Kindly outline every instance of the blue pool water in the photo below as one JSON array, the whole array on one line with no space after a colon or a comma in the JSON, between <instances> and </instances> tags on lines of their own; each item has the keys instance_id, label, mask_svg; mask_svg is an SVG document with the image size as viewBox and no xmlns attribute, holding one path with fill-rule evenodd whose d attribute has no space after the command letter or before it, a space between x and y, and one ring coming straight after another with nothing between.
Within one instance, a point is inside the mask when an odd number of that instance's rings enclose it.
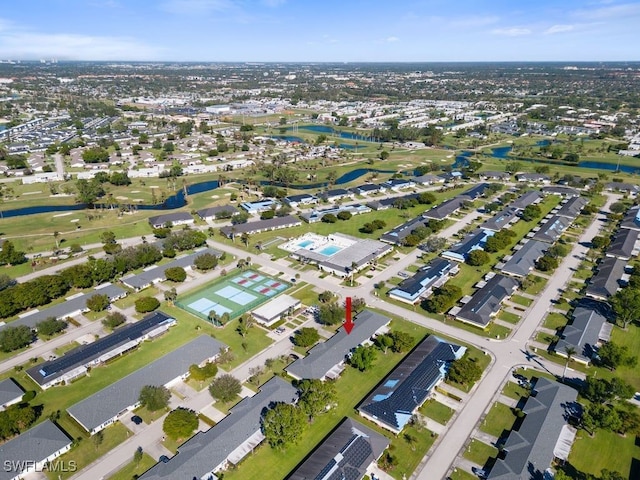
<instances>
[{"instance_id":1,"label":"blue pool water","mask_svg":"<svg viewBox=\"0 0 640 480\"><path fill-rule=\"evenodd\" d=\"M299 243L298 242L298 246L302 248L305 248L309 246L314 243L313 241L309 240L305 240Z\"/></svg>"},{"instance_id":2,"label":"blue pool water","mask_svg":"<svg viewBox=\"0 0 640 480\"><path fill-rule=\"evenodd\" d=\"M337 246L332 245L326 247L318 252L319 253L326 256L330 256L336 253L341 250L341 248Z\"/></svg>"}]
</instances>

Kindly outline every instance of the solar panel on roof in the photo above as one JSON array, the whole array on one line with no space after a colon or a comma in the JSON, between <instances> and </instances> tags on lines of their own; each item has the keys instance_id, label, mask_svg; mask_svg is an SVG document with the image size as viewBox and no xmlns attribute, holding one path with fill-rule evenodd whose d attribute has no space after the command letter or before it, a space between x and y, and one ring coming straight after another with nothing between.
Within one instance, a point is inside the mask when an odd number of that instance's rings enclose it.
<instances>
[{"instance_id":1,"label":"solar panel on roof","mask_svg":"<svg viewBox=\"0 0 640 480\"><path fill-rule=\"evenodd\" d=\"M357 434L353 434L351 437L345 444L340 451L340 453L344 453L349 447L351 444L358 436Z\"/></svg>"},{"instance_id":2,"label":"solar panel on roof","mask_svg":"<svg viewBox=\"0 0 640 480\"><path fill-rule=\"evenodd\" d=\"M372 450L370 445L363 437L358 437L349 447L347 451L344 452L344 456L348 463L356 467L360 467L367 459L372 454Z\"/></svg>"},{"instance_id":3,"label":"solar panel on roof","mask_svg":"<svg viewBox=\"0 0 640 480\"><path fill-rule=\"evenodd\" d=\"M336 464L337 463L335 459L331 459L331 460L320 472L315 478L315 480L323 480L327 474L331 471Z\"/></svg>"}]
</instances>

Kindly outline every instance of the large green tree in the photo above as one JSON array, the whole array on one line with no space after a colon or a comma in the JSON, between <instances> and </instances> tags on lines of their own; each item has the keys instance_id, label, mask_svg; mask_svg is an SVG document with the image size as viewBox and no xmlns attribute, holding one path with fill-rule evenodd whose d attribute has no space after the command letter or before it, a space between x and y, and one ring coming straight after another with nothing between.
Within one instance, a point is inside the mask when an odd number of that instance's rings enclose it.
<instances>
[{"instance_id":1,"label":"large green tree","mask_svg":"<svg viewBox=\"0 0 640 480\"><path fill-rule=\"evenodd\" d=\"M610 300L611 305L616 315L616 319L622 324L624 329L626 330L629 323L640 318L640 290L628 287L625 287L618 291Z\"/></svg>"},{"instance_id":2,"label":"large green tree","mask_svg":"<svg viewBox=\"0 0 640 480\"><path fill-rule=\"evenodd\" d=\"M166 387L162 386L147 385L142 387L139 396L139 402L150 411L156 411L167 407L168 406L171 395L169 391Z\"/></svg>"},{"instance_id":3,"label":"large green tree","mask_svg":"<svg viewBox=\"0 0 640 480\"><path fill-rule=\"evenodd\" d=\"M361 345L354 350L349 360L349 364L361 371L364 371L370 369L375 361L376 357L376 350L373 345L369 346L363 346Z\"/></svg>"},{"instance_id":4,"label":"large green tree","mask_svg":"<svg viewBox=\"0 0 640 480\"><path fill-rule=\"evenodd\" d=\"M212 397L224 403L227 403L234 399L242 390L242 386L239 380L235 377L229 374L224 374L214 379L209 387L209 391Z\"/></svg>"},{"instance_id":5,"label":"large green tree","mask_svg":"<svg viewBox=\"0 0 640 480\"><path fill-rule=\"evenodd\" d=\"M324 382L317 379L305 379L298 384L299 398L299 406L310 419L312 419L319 414L328 410L336 401L337 396L334 382L328 381Z\"/></svg>"},{"instance_id":6,"label":"large green tree","mask_svg":"<svg viewBox=\"0 0 640 480\"><path fill-rule=\"evenodd\" d=\"M313 345L319 341L320 337L319 333L315 328L309 327L304 327L298 330L297 330L292 340L295 345L305 348Z\"/></svg>"},{"instance_id":7,"label":"large green tree","mask_svg":"<svg viewBox=\"0 0 640 480\"><path fill-rule=\"evenodd\" d=\"M174 439L187 438L198 428L198 423L199 423L197 414L192 410L184 408L177 408L168 414L163 423L163 431L170 437Z\"/></svg>"},{"instance_id":8,"label":"large green tree","mask_svg":"<svg viewBox=\"0 0 640 480\"><path fill-rule=\"evenodd\" d=\"M298 438L303 432L307 425L305 412L299 407L291 404L283 403L276 403L272 408L267 411L262 420L264 434L271 447L276 448L283 448L288 445L295 444Z\"/></svg>"}]
</instances>

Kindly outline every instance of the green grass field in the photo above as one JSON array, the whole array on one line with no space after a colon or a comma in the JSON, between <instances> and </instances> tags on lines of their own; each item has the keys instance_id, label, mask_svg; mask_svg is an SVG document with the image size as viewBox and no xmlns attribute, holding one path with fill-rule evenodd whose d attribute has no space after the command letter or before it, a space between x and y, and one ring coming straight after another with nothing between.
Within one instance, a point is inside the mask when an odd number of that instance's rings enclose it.
<instances>
[{"instance_id":1,"label":"green grass field","mask_svg":"<svg viewBox=\"0 0 640 480\"><path fill-rule=\"evenodd\" d=\"M510 432L516 419L511 408L499 402L494 402L494 404L480 426L480 430L499 438L505 430Z\"/></svg>"},{"instance_id":2,"label":"green grass field","mask_svg":"<svg viewBox=\"0 0 640 480\"><path fill-rule=\"evenodd\" d=\"M454 410L447 406L432 399L428 399L419 410L422 414L430 418L443 425L447 424L455 412Z\"/></svg>"},{"instance_id":3,"label":"green grass field","mask_svg":"<svg viewBox=\"0 0 640 480\"><path fill-rule=\"evenodd\" d=\"M109 480L132 480L134 477L134 475L140 475L147 470L153 466L156 462L152 457L145 453L143 453L142 459L137 463L132 460L132 461L123 467L117 472L113 475L109 477L108 476Z\"/></svg>"},{"instance_id":4,"label":"green grass field","mask_svg":"<svg viewBox=\"0 0 640 480\"><path fill-rule=\"evenodd\" d=\"M496 458L499 450L495 447L474 439L473 439L463 454L464 457L482 467L484 467L490 458Z\"/></svg>"},{"instance_id":5,"label":"green grass field","mask_svg":"<svg viewBox=\"0 0 640 480\"><path fill-rule=\"evenodd\" d=\"M640 447L636 441L636 436L631 434L623 437L615 433L601 430L596 432L595 436L591 437L583 430L579 430L568 460L572 467L581 472L599 475L602 469L606 469L619 472L624 478L635 479L640 478Z\"/></svg>"}]
</instances>

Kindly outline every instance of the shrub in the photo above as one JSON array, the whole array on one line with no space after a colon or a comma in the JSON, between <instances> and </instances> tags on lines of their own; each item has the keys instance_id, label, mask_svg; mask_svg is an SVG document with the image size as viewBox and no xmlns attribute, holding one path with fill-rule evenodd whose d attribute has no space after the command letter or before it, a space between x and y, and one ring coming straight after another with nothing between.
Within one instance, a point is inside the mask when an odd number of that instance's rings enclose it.
<instances>
[{"instance_id":1,"label":"shrub","mask_svg":"<svg viewBox=\"0 0 640 480\"><path fill-rule=\"evenodd\" d=\"M141 313L147 313L156 310L160 305L160 301L153 297L142 297L135 301L135 308L136 312Z\"/></svg>"}]
</instances>

